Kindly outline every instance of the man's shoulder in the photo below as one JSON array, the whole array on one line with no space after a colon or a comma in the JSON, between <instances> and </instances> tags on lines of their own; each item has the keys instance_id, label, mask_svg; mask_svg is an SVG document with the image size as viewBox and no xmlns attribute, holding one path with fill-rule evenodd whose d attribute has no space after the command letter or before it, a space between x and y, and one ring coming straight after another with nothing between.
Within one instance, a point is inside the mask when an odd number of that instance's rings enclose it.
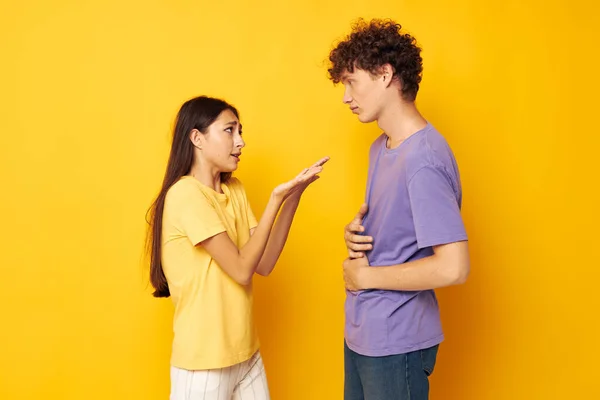
<instances>
[{"instance_id":1,"label":"man's shoulder","mask_svg":"<svg viewBox=\"0 0 600 400\"><path fill-rule=\"evenodd\" d=\"M411 148L406 160L408 170L414 173L420 169L426 167L447 167L452 164L453 154L444 136L432 125L428 124L429 125L425 128L411 145Z\"/></svg>"},{"instance_id":2,"label":"man's shoulder","mask_svg":"<svg viewBox=\"0 0 600 400\"><path fill-rule=\"evenodd\" d=\"M372 154L380 149L384 144L385 146L386 137L386 133L382 133L371 143L370 148L370 154Z\"/></svg>"},{"instance_id":3,"label":"man's shoulder","mask_svg":"<svg viewBox=\"0 0 600 400\"><path fill-rule=\"evenodd\" d=\"M449 146L447 141L445 137L434 127L430 124L429 124L424 136L425 142L430 151L437 151L441 150L445 151L449 150Z\"/></svg>"}]
</instances>

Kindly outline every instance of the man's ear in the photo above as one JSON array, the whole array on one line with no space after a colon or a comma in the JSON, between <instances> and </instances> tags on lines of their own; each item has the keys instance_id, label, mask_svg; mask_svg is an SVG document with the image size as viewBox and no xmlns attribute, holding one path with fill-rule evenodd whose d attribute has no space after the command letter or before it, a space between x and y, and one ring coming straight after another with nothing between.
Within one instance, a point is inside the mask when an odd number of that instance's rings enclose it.
<instances>
[{"instance_id":1,"label":"man's ear","mask_svg":"<svg viewBox=\"0 0 600 400\"><path fill-rule=\"evenodd\" d=\"M389 64L384 64L381 68L380 72L381 74L381 78L384 84L388 87L390 86L394 78L394 71L391 65Z\"/></svg>"}]
</instances>

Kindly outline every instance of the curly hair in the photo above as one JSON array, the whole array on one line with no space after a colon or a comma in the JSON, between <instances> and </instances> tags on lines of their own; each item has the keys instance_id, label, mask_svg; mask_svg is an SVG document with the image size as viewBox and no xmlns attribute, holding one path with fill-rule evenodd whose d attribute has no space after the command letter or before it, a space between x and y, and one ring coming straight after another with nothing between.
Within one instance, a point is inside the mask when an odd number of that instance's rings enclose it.
<instances>
[{"instance_id":1,"label":"curly hair","mask_svg":"<svg viewBox=\"0 0 600 400\"><path fill-rule=\"evenodd\" d=\"M330 52L329 59L331 65L328 70L330 79L336 84L340 82L344 72L354 72L355 67L369 72L374 75L380 73L383 66L388 63L392 66L394 75L398 78L401 84L403 98L409 101L415 101L421 80L422 66L421 48L417 44L415 38L408 34L401 32L401 25L391 20L374 19L368 22L361 18L352 26L352 32L346 37Z\"/></svg>"}]
</instances>

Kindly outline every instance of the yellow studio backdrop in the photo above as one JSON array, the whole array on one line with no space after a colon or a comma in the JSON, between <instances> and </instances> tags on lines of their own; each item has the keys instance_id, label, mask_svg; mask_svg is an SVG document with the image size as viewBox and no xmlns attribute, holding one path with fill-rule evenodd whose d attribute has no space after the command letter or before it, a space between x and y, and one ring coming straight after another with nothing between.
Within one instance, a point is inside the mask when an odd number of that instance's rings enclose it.
<instances>
[{"instance_id":1,"label":"yellow studio backdrop","mask_svg":"<svg viewBox=\"0 0 600 400\"><path fill-rule=\"evenodd\" d=\"M446 337L432 381L432 399L479 400L600 398L597 378L598 340L599 217L598 172L598 7L593 1L380 1L369 5L366 1L112 1L37 0L26 2L4 1L0 13L0 94L1 262L0 399L168 399L172 304L150 296L142 260L145 213L163 178L173 120L180 103L202 93L225 98L240 109L247 143L238 176L245 183L255 212L260 216L271 189L326 154L333 157L321 179L305 194L286 249L272 277L254 280L262 349L274 400L341 399L343 383L343 285L340 266L345 254L341 231L364 199L368 145L379 133L376 125L361 125L341 102L342 92L326 79L325 60L332 45L357 17L392 17L404 25L422 44L425 70L417 106L448 139L458 159L464 185L464 214L472 250L472 274L467 285L438 291Z\"/></svg>"}]
</instances>

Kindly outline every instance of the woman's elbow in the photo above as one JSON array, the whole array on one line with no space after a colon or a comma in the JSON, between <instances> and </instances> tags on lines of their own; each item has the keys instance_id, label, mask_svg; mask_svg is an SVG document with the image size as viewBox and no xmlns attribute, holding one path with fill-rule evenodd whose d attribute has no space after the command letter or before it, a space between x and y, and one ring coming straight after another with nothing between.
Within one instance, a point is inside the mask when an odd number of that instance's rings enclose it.
<instances>
[{"instance_id":1,"label":"woman's elbow","mask_svg":"<svg viewBox=\"0 0 600 400\"><path fill-rule=\"evenodd\" d=\"M271 273L273 268L269 268L262 265L259 265L259 266L256 271L257 274L264 277L268 277Z\"/></svg>"},{"instance_id":2,"label":"woman's elbow","mask_svg":"<svg viewBox=\"0 0 600 400\"><path fill-rule=\"evenodd\" d=\"M235 282L242 286L247 286L251 284L252 280L252 276L248 276L244 275L242 276L238 276L234 278Z\"/></svg>"},{"instance_id":3,"label":"woman's elbow","mask_svg":"<svg viewBox=\"0 0 600 400\"><path fill-rule=\"evenodd\" d=\"M253 274L245 271L239 270L240 271L235 271L232 273L228 274L232 280L233 280L238 284L243 286L247 286L251 284L252 280Z\"/></svg>"}]
</instances>

